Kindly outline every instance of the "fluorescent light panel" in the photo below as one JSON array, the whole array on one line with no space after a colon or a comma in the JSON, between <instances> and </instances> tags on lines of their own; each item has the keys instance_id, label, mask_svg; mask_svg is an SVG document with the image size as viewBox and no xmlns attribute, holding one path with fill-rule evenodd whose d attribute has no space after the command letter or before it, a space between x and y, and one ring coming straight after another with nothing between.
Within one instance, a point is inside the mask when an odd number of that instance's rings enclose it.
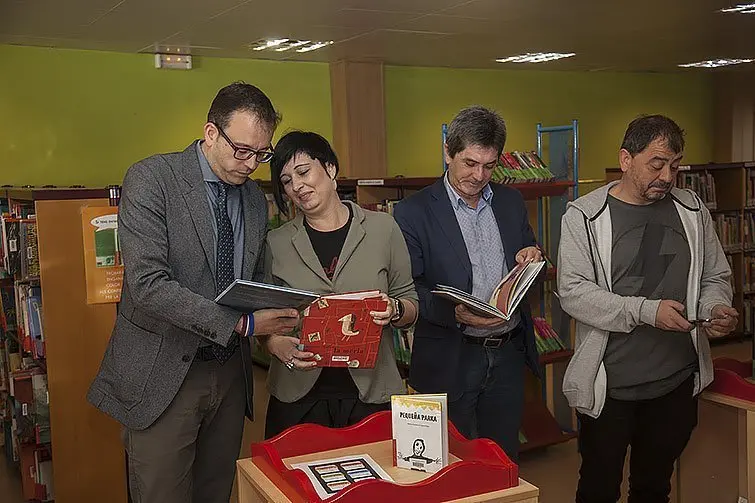
<instances>
[{"instance_id":1,"label":"fluorescent light panel","mask_svg":"<svg viewBox=\"0 0 755 503\"><path fill-rule=\"evenodd\" d=\"M507 57L507 58L496 59L496 62L503 63L542 63L556 60L571 57L575 55L575 53L560 53L551 52L547 53L528 53L516 56Z\"/></svg>"},{"instance_id":2,"label":"fluorescent light panel","mask_svg":"<svg viewBox=\"0 0 755 503\"><path fill-rule=\"evenodd\" d=\"M250 44L250 46L254 51L259 51L272 50L276 52L284 52L290 50L295 50L296 52L303 53L312 51L333 44L333 41L317 41L282 38L281 39L261 40Z\"/></svg>"},{"instance_id":3,"label":"fluorescent light panel","mask_svg":"<svg viewBox=\"0 0 755 503\"><path fill-rule=\"evenodd\" d=\"M751 3L749 4L738 4L734 6L728 8L720 9L719 12L726 13L755 14L755 3Z\"/></svg>"},{"instance_id":4,"label":"fluorescent light panel","mask_svg":"<svg viewBox=\"0 0 755 503\"><path fill-rule=\"evenodd\" d=\"M721 59L709 60L692 63L682 64L678 65L679 67L688 68L694 67L697 68L715 68L720 67L754 62L755 59L725 59Z\"/></svg>"}]
</instances>

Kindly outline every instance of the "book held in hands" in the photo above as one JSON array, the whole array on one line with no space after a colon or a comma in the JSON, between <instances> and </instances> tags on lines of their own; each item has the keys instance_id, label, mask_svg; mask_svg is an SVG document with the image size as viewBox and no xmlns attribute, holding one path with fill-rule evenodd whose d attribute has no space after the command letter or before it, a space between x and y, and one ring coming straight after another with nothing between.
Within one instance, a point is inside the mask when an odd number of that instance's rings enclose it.
<instances>
[{"instance_id":1,"label":"book held in hands","mask_svg":"<svg viewBox=\"0 0 755 503\"><path fill-rule=\"evenodd\" d=\"M387 301L382 299L379 290L346 294L322 296L304 310L300 339L300 350L313 353L317 366L328 367L373 368L376 363L383 327L374 322L369 312L382 312L387 310Z\"/></svg>"},{"instance_id":2,"label":"book held in hands","mask_svg":"<svg viewBox=\"0 0 755 503\"><path fill-rule=\"evenodd\" d=\"M432 293L441 297L448 299L457 304L461 304L465 306L476 315L488 318L497 317L508 321L511 317L544 266L546 261L527 261L517 265L502 279L493 292L488 302L481 300L462 290L449 286L439 284Z\"/></svg>"},{"instance_id":3,"label":"book held in hands","mask_svg":"<svg viewBox=\"0 0 755 503\"><path fill-rule=\"evenodd\" d=\"M430 473L434 473L448 465L448 431L447 394L429 394L427 395L395 395L391 397L392 423L392 435L394 451L394 462L397 467Z\"/></svg>"},{"instance_id":4,"label":"book held in hands","mask_svg":"<svg viewBox=\"0 0 755 503\"><path fill-rule=\"evenodd\" d=\"M273 308L292 308L301 312L302 318L300 330L300 350L313 353L317 367L373 368L376 363L383 327L375 323L370 313L386 311L389 303L381 297L381 292L376 290L341 294L321 295L311 292L273 285L237 279L215 299L217 303L244 312L253 312L260 309Z\"/></svg>"}]
</instances>

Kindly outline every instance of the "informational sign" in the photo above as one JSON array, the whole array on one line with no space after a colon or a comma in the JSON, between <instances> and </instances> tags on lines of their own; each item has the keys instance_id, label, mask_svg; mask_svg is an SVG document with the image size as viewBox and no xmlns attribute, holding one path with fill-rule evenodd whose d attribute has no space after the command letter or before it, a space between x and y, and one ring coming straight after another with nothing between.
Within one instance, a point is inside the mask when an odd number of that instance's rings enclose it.
<instances>
[{"instance_id":1,"label":"informational sign","mask_svg":"<svg viewBox=\"0 0 755 503\"><path fill-rule=\"evenodd\" d=\"M123 268L118 237L118 208L113 206L83 208L82 217L87 296L87 304L119 303L123 279Z\"/></svg>"}]
</instances>

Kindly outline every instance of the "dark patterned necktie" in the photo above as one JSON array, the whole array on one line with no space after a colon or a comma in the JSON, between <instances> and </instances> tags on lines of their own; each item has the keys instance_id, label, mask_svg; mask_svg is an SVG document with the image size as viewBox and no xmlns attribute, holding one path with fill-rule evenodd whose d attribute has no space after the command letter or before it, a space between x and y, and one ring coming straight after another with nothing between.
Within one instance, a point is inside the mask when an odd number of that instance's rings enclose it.
<instances>
[{"instance_id":1,"label":"dark patterned necktie","mask_svg":"<svg viewBox=\"0 0 755 503\"><path fill-rule=\"evenodd\" d=\"M223 292L235 279L234 268L234 237L233 228L228 213L227 206L228 192L231 186L222 182L218 182L217 209L216 213L217 233L216 266L216 275L217 293ZM238 336L234 332L226 347L213 342L212 349L216 359L223 364L234 354L238 341Z\"/></svg>"}]
</instances>

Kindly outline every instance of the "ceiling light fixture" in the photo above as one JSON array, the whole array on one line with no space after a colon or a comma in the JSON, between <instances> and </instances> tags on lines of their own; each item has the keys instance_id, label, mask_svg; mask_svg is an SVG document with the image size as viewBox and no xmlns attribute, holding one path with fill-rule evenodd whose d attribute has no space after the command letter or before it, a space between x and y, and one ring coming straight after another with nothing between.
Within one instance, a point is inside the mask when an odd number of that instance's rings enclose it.
<instances>
[{"instance_id":1,"label":"ceiling light fixture","mask_svg":"<svg viewBox=\"0 0 755 503\"><path fill-rule=\"evenodd\" d=\"M333 41L328 41L326 42L315 42L308 46L297 49L296 52L303 53L304 53L316 50L329 45L333 44Z\"/></svg>"},{"instance_id":2,"label":"ceiling light fixture","mask_svg":"<svg viewBox=\"0 0 755 503\"><path fill-rule=\"evenodd\" d=\"M249 46L252 50L257 51L272 50L276 52L284 52L290 50L294 50L301 53L312 51L334 43L331 41L327 41L323 42L317 41L282 38L280 39L266 40L262 40L251 43Z\"/></svg>"},{"instance_id":3,"label":"ceiling light fixture","mask_svg":"<svg viewBox=\"0 0 755 503\"><path fill-rule=\"evenodd\" d=\"M716 59L714 60L709 60L692 63L682 64L678 65L679 67L688 68L715 68L720 67L754 62L755 59Z\"/></svg>"},{"instance_id":4,"label":"ceiling light fixture","mask_svg":"<svg viewBox=\"0 0 755 503\"><path fill-rule=\"evenodd\" d=\"M728 8L720 9L719 12L724 13L732 13L751 14L755 14L755 3L751 3L749 4L738 4L734 6Z\"/></svg>"},{"instance_id":5,"label":"ceiling light fixture","mask_svg":"<svg viewBox=\"0 0 755 503\"><path fill-rule=\"evenodd\" d=\"M277 47L284 43L289 41L289 39L284 38L282 39L278 39L263 41L260 43L251 44L254 45L251 50L259 51Z\"/></svg>"},{"instance_id":6,"label":"ceiling light fixture","mask_svg":"<svg viewBox=\"0 0 755 503\"><path fill-rule=\"evenodd\" d=\"M560 53L551 52L547 53L528 53L516 56L507 57L507 58L496 59L496 62L503 63L542 63L575 56L576 53Z\"/></svg>"}]
</instances>

